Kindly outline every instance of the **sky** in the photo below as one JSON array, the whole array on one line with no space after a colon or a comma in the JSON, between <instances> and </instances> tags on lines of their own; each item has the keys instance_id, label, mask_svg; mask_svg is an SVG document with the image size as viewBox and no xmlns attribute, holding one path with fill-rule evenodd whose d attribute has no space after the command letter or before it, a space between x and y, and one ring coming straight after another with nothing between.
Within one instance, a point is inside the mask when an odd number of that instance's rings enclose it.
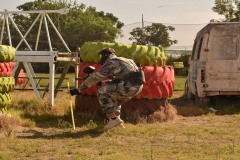
<instances>
[{"instance_id":1,"label":"sky","mask_svg":"<svg viewBox=\"0 0 240 160\"><path fill-rule=\"evenodd\" d=\"M132 43L128 38L130 37L129 32L134 28L142 26L142 15L143 17L144 26L150 25L153 23L162 23L167 26L171 26L175 27L175 31L169 33L171 38L179 42L170 48L177 49L189 49L193 46L194 39L198 31L206 25L212 19L218 19L223 17L212 11L212 7L214 6L214 0L76 0L78 4L82 3L87 6L91 6L96 7L96 11L103 11L106 13L111 13L115 16L119 18L119 21L123 22L125 26L122 28L124 37L116 39L118 43ZM30 1L28 0L0 0L0 11L6 9L10 11L15 11L17 6ZM64 0L69 2L72 0Z\"/></svg>"}]
</instances>

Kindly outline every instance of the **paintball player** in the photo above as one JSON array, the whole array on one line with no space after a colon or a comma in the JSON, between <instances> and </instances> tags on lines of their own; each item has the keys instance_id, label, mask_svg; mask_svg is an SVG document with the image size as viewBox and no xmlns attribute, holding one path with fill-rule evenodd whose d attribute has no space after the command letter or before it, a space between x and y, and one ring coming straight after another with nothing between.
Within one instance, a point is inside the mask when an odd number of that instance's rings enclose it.
<instances>
[{"instance_id":1,"label":"paintball player","mask_svg":"<svg viewBox=\"0 0 240 160\"><path fill-rule=\"evenodd\" d=\"M78 89L69 90L71 95L75 95L81 92L81 90L91 87L107 78L109 79L106 85L102 86L98 89L97 98L99 102L103 112L109 120L104 129L107 130L119 125L123 126L123 121L120 117L121 111L121 104L122 104L128 101L138 94L142 90L143 86L142 84L145 82L143 71L139 70L138 66L134 62L133 60L121 57L117 57L115 54L115 50L111 48L105 48L99 52L101 67L99 71L92 74L82 83Z\"/></svg>"}]
</instances>

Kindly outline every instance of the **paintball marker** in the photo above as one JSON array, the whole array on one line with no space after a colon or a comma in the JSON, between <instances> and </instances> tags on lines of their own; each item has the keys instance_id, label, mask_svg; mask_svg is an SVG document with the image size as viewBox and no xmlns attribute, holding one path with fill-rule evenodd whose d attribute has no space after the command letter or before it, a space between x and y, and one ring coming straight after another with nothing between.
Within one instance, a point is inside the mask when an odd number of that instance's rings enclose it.
<instances>
[{"instance_id":1,"label":"paintball marker","mask_svg":"<svg viewBox=\"0 0 240 160\"><path fill-rule=\"evenodd\" d=\"M90 76L90 74L94 72L95 68L94 66L87 66L89 67L85 67L83 70L84 73L89 74L87 76L83 77L76 78L76 80L84 80ZM79 94L79 90L77 89L72 89L71 88L70 93L72 96Z\"/></svg>"}]
</instances>

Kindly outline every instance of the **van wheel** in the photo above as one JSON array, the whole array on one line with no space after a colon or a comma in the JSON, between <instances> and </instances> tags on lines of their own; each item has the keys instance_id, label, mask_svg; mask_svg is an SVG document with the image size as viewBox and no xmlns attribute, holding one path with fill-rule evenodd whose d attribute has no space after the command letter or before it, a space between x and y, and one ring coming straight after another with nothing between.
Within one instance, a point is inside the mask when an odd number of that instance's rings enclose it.
<instances>
[{"instance_id":1,"label":"van wheel","mask_svg":"<svg viewBox=\"0 0 240 160\"><path fill-rule=\"evenodd\" d=\"M193 100L194 99L194 95L190 92L188 84L188 78L185 83L185 90L184 88L185 92L184 95L185 93L185 98L189 100Z\"/></svg>"},{"instance_id":2,"label":"van wheel","mask_svg":"<svg viewBox=\"0 0 240 160\"><path fill-rule=\"evenodd\" d=\"M187 95L186 93L187 96L185 97L189 100L193 100L195 96L191 93L189 92L191 91L187 90Z\"/></svg>"},{"instance_id":3,"label":"van wheel","mask_svg":"<svg viewBox=\"0 0 240 160\"><path fill-rule=\"evenodd\" d=\"M203 100L203 99L198 96L197 85L195 82L195 89L196 87L195 92L194 98L196 106L200 106L202 104Z\"/></svg>"},{"instance_id":4,"label":"van wheel","mask_svg":"<svg viewBox=\"0 0 240 160\"><path fill-rule=\"evenodd\" d=\"M197 107L201 106L203 103L203 98L198 96L198 93L196 93L194 97L195 103Z\"/></svg>"},{"instance_id":5,"label":"van wheel","mask_svg":"<svg viewBox=\"0 0 240 160\"><path fill-rule=\"evenodd\" d=\"M201 104L201 98L196 95L195 94L194 98L196 106L200 106Z\"/></svg>"}]
</instances>

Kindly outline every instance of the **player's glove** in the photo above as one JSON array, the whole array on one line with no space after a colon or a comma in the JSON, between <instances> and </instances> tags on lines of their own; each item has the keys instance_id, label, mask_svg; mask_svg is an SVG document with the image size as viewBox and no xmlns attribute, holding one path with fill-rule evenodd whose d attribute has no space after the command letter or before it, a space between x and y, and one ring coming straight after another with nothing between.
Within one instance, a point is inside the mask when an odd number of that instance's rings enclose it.
<instances>
[{"instance_id":1,"label":"player's glove","mask_svg":"<svg viewBox=\"0 0 240 160\"><path fill-rule=\"evenodd\" d=\"M73 96L79 94L79 90L77 89L71 89L70 92L71 96Z\"/></svg>"},{"instance_id":2,"label":"player's glove","mask_svg":"<svg viewBox=\"0 0 240 160\"><path fill-rule=\"evenodd\" d=\"M97 83L96 86L100 88L102 86L102 82L101 81Z\"/></svg>"},{"instance_id":3,"label":"player's glove","mask_svg":"<svg viewBox=\"0 0 240 160\"><path fill-rule=\"evenodd\" d=\"M72 89L70 90L70 94L73 96L81 93L80 92L80 91L88 88L85 84L83 84L78 88L80 89Z\"/></svg>"}]
</instances>

